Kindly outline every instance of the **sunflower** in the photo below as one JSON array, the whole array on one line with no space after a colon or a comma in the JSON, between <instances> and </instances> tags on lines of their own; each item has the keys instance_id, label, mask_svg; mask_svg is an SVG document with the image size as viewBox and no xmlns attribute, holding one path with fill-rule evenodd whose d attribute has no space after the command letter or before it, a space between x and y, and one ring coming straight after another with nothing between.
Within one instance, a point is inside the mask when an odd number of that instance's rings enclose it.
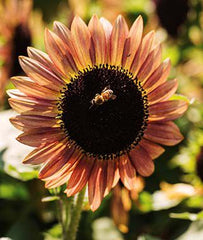
<instances>
[{"instance_id":1,"label":"sunflower","mask_svg":"<svg viewBox=\"0 0 203 240\"><path fill-rule=\"evenodd\" d=\"M20 114L10 120L14 126L24 132L16 140L36 148L24 159L24 163L34 165L43 164L38 177L46 182L46 188L53 188L68 183L65 192L69 197L82 190L88 183L88 193L90 206L93 211L99 207L102 200L118 182L120 178L126 188L130 190L134 189L136 185L136 173L146 177L154 172L154 159L164 152L162 145L172 146L180 142L183 138L178 128L172 121L180 116L186 111L188 104L185 100L169 100L177 88L177 80L166 81L170 68L170 60L161 61L161 49L160 44L155 44L154 32L150 32L143 37L143 21L140 15L129 29L123 16L118 16L113 26L106 19L93 16L87 26L77 15L73 21L70 30L58 22L54 22L54 32L46 30L45 35L45 46L48 54L32 48L28 48L28 57L20 57L20 64L28 77L13 77L12 81L18 90L10 90L10 106Z\"/></svg>"},{"instance_id":2,"label":"sunflower","mask_svg":"<svg viewBox=\"0 0 203 240\"><path fill-rule=\"evenodd\" d=\"M32 7L32 0L3 0L5 1L0 0L0 106L4 106L3 105L5 94L5 89L8 79L12 76L21 73L21 68L18 62L18 56L26 53L27 46L31 45L32 38L28 22L30 15Z\"/></svg>"},{"instance_id":3,"label":"sunflower","mask_svg":"<svg viewBox=\"0 0 203 240\"><path fill-rule=\"evenodd\" d=\"M168 33L171 37L176 38L180 34L181 26L186 22L189 10L189 5L190 5L188 0L170 1L172 0L153 0L154 4L155 2L156 11L160 24L166 29Z\"/></svg>"}]
</instances>

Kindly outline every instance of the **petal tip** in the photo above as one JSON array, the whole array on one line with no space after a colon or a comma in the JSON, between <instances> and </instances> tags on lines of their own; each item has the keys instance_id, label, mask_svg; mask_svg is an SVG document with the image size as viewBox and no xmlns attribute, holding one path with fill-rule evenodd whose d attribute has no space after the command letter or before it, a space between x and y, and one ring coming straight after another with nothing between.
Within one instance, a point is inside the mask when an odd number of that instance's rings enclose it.
<instances>
[{"instance_id":1,"label":"petal tip","mask_svg":"<svg viewBox=\"0 0 203 240\"><path fill-rule=\"evenodd\" d=\"M71 29L73 25L74 26L76 24L81 24L81 22L83 22L82 18L78 15L76 14L73 19L71 26Z\"/></svg>"},{"instance_id":2,"label":"petal tip","mask_svg":"<svg viewBox=\"0 0 203 240\"><path fill-rule=\"evenodd\" d=\"M62 24L60 22L55 20L53 23L54 27L56 24L56 26Z\"/></svg>"},{"instance_id":3,"label":"petal tip","mask_svg":"<svg viewBox=\"0 0 203 240\"><path fill-rule=\"evenodd\" d=\"M24 60L26 57L21 55L19 56L18 57L19 62Z\"/></svg>"},{"instance_id":4,"label":"petal tip","mask_svg":"<svg viewBox=\"0 0 203 240\"><path fill-rule=\"evenodd\" d=\"M143 24L143 19L142 15L139 15L136 20L137 21L138 21Z\"/></svg>"},{"instance_id":5,"label":"petal tip","mask_svg":"<svg viewBox=\"0 0 203 240\"><path fill-rule=\"evenodd\" d=\"M118 24L123 23L121 24L126 23L125 19L120 13L116 19L116 24Z\"/></svg>"},{"instance_id":6,"label":"petal tip","mask_svg":"<svg viewBox=\"0 0 203 240\"><path fill-rule=\"evenodd\" d=\"M169 57L167 58L162 62L166 63L170 63L171 61Z\"/></svg>"},{"instance_id":7,"label":"petal tip","mask_svg":"<svg viewBox=\"0 0 203 240\"><path fill-rule=\"evenodd\" d=\"M13 91L14 90L10 89L6 91L7 95L11 98L8 99L9 103L10 105L10 103L12 99L11 100L12 96L12 93Z\"/></svg>"},{"instance_id":8,"label":"petal tip","mask_svg":"<svg viewBox=\"0 0 203 240\"><path fill-rule=\"evenodd\" d=\"M97 14L93 14L92 18L98 19L98 18Z\"/></svg>"},{"instance_id":9,"label":"petal tip","mask_svg":"<svg viewBox=\"0 0 203 240\"><path fill-rule=\"evenodd\" d=\"M52 35L52 31L50 29L46 28L45 29L45 33L44 34L45 42L47 38L51 35Z\"/></svg>"},{"instance_id":10,"label":"petal tip","mask_svg":"<svg viewBox=\"0 0 203 240\"><path fill-rule=\"evenodd\" d=\"M90 207L90 209L94 212L99 208L100 204L91 204Z\"/></svg>"},{"instance_id":11,"label":"petal tip","mask_svg":"<svg viewBox=\"0 0 203 240\"><path fill-rule=\"evenodd\" d=\"M136 18L139 19L143 19L141 14Z\"/></svg>"}]
</instances>

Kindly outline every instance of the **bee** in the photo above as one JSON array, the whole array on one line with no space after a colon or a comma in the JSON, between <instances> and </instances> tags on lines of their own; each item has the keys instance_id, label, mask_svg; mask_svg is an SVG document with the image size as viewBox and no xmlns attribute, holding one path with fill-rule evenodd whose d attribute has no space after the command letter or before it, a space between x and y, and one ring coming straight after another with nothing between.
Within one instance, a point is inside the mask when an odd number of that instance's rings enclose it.
<instances>
[{"instance_id":1,"label":"bee","mask_svg":"<svg viewBox=\"0 0 203 240\"><path fill-rule=\"evenodd\" d=\"M107 102L107 101L116 99L116 95L114 95L113 90L110 89L110 85L107 86L102 90L101 94L97 93L94 98L90 101L91 103L90 109L91 108L95 105L101 105L105 102Z\"/></svg>"}]
</instances>

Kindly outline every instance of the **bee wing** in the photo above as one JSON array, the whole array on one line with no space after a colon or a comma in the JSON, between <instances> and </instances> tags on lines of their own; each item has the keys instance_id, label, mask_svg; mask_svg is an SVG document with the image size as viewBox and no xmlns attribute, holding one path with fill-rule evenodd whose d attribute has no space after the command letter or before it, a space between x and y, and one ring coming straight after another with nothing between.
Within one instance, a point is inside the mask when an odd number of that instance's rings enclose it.
<instances>
[{"instance_id":1,"label":"bee wing","mask_svg":"<svg viewBox=\"0 0 203 240\"><path fill-rule=\"evenodd\" d=\"M92 103L89 108L89 110L95 105Z\"/></svg>"},{"instance_id":2,"label":"bee wing","mask_svg":"<svg viewBox=\"0 0 203 240\"><path fill-rule=\"evenodd\" d=\"M111 97L112 100L116 99L117 96L113 94Z\"/></svg>"},{"instance_id":3,"label":"bee wing","mask_svg":"<svg viewBox=\"0 0 203 240\"><path fill-rule=\"evenodd\" d=\"M110 89L110 85L109 85L105 87L102 91L102 93Z\"/></svg>"}]
</instances>

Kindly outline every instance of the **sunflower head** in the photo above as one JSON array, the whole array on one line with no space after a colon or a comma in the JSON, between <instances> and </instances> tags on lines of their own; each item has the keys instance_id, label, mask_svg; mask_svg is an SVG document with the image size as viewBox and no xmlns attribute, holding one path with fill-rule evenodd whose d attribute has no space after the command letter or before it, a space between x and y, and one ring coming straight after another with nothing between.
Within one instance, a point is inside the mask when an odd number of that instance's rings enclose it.
<instances>
[{"instance_id":1,"label":"sunflower head","mask_svg":"<svg viewBox=\"0 0 203 240\"><path fill-rule=\"evenodd\" d=\"M172 1L170 0L152 0L155 2L156 10L157 15L161 24L167 31L172 37L176 37L179 35L180 29L180 28L184 23L187 19L187 15L189 10L189 1L187 0Z\"/></svg>"},{"instance_id":2,"label":"sunflower head","mask_svg":"<svg viewBox=\"0 0 203 240\"><path fill-rule=\"evenodd\" d=\"M0 1L0 37L4 40L0 42L0 60L4 64L1 64L0 69L0 105L3 105L3 102L5 93L5 89L8 79L12 76L21 73L21 68L19 64L18 57L20 55L26 55L28 46L31 45L31 33L28 24L28 19L29 19L32 6L32 0L8 0L4 1Z\"/></svg>"},{"instance_id":3,"label":"sunflower head","mask_svg":"<svg viewBox=\"0 0 203 240\"><path fill-rule=\"evenodd\" d=\"M82 19L76 16L73 21L70 30L59 22L54 22L54 32L46 30L45 35L45 45L47 54L32 48L27 49L29 57L20 57L20 64L28 77L13 77L12 80L17 89L10 91L10 104L20 115L11 119L13 125L24 132L17 138L20 142L36 148L25 158L24 163L35 164L43 164L38 177L45 181L48 188L59 186L66 183L67 187L65 193L69 196L76 194L87 184L90 205L92 210L97 209L102 200L117 183L120 179L127 189L132 190L136 188L136 174L149 177L154 171L154 159L164 152L162 145L172 146L180 142L183 138L178 128L172 121L182 115L187 108L187 103L182 100L170 100L177 88L177 80L166 81L170 71L170 61L167 59L161 63L161 49L160 44L155 44L153 31L143 36L143 21L140 15L129 29L123 16L118 16L113 25L105 19L94 15L87 26Z\"/></svg>"},{"instance_id":4,"label":"sunflower head","mask_svg":"<svg viewBox=\"0 0 203 240\"><path fill-rule=\"evenodd\" d=\"M86 154L94 157L98 159L112 159L120 156L126 153L132 148L137 145L141 138L147 125L148 113L148 103L146 94L137 80L128 71L118 66L114 66L101 64L98 66L89 67L71 79L71 83L67 84L66 89L62 91L62 95L59 104L60 113L58 117L61 121L61 126L74 145L82 150Z\"/></svg>"}]
</instances>

